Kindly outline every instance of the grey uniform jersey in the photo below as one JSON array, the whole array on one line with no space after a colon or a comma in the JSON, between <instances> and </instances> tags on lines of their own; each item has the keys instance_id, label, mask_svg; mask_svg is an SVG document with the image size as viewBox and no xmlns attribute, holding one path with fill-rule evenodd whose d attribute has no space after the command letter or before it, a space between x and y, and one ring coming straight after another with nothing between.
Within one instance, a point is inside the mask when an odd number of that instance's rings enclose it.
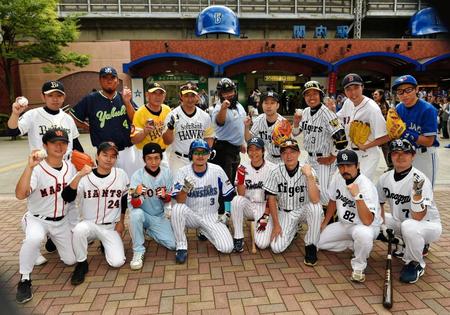
<instances>
[{"instance_id":1,"label":"grey uniform jersey","mask_svg":"<svg viewBox=\"0 0 450 315\"><path fill-rule=\"evenodd\" d=\"M272 141L272 134L274 127L278 121L286 119L279 114L278 113L277 121L270 126L268 125L267 118L265 112L256 118L250 131L251 135L259 137L264 140L265 148L265 159L273 163L277 163L281 162L280 156L280 152L279 148L274 145Z\"/></svg>"}]
</instances>

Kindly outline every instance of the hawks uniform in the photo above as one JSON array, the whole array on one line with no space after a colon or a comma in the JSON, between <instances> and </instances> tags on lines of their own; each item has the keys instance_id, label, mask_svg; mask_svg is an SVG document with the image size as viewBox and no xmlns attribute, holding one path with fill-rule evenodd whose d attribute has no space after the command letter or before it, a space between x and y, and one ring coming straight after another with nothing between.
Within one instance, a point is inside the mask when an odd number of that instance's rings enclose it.
<instances>
[{"instance_id":1,"label":"hawks uniform","mask_svg":"<svg viewBox=\"0 0 450 315\"><path fill-rule=\"evenodd\" d=\"M263 186L271 172L276 166L276 165L266 160L262 166L258 169L256 169L251 165L250 161L241 163L245 168L246 172L245 179L245 196L235 196L232 201L231 205L232 205L231 217L234 229L234 239L241 239L244 237L243 228L243 218L248 218L256 221L263 215L266 207L265 193ZM268 224L265 231L257 232L255 230L255 242L258 247L262 249L267 248L270 243L270 237L272 230L272 222L269 220Z\"/></svg>"},{"instance_id":2,"label":"hawks uniform","mask_svg":"<svg viewBox=\"0 0 450 315\"><path fill-rule=\"evenodd\" d=\"M271 243L271 248L274 253L281 253L289 246L298 230L298 224L306 222L309 226L304 241L306 246L313 244L316 246L319 240L320 226L323 212L320 204L314 204L310 202L307 189L306 177L301 172L302 164L299 164L298 169L292 177L290 177L284 164L278 164L270 173L263 187L269 193L277 196L278 212L279 222L283 233ZM316 176L315 172L312 168L313 175Z\"/></svg>"},{"instance_id":3,"label":"hawks uniform","mask_svg":"<svg viewBox=\"0 0 450 315\"><path fill-rule=\"evenodd\" d=\"M265 160L277 164L282 162L281 160L280 149L273 144L272 139L272 133L275 126L277 122L286 119L279 114L278 115L277 119L274 123L269 125L265 112L256 118L250 131L252 136L260 137L264 141L265 147Z\"/></svg>"},{"instance_id":4,"label":"hawks uniform","mask_svg":"<svg viewBox=\"0 0 450 315\"><path fill-rule=\"evenodd\" d=\"M172 210L171 221L175 236L177 250L183 249L187 249L187 240L185 232L185 228L201 228L202 232L211 242L219 252L228 253L232 252L234 246L232 237L226 225L222 223L218 222L218 211L219 205L218 198L220 193L225 197L232 193L234 189L222 168L214 164L208 163L206 172L200 176L194 172L191 165L187 165L180 169L176 178L173 189L173 196L181 191L186 177L192 178L195 182L193 190L187 194L187 198L185 203L176 203Z\"/></svg>"},{"instance_id":5,"label":"hawks uniform","mask_svg":"<svg viewBox=\"0 0 450 315\"><path fill-rule=\"evenodd\" d=\"M390 213L385 213L385 223L387 227L393 229L396 235L401 236L405 243L405 250L403 258L407 265L411 261L418 261L424 269L425 263L422 253L424 245L438 240L441 234L442 229L439 212L434 201L432 187L430 180L420 171L413 167L405 177L398 181L394 180L394 169L381 175L377 187L380 203L389 205ZM411 218L411 204L413 181L413 174L418 174L421 178L425 178L425 182L422 191L423 203L427 208L425 217L420 221Z\"/></svg>"}]
</instances>

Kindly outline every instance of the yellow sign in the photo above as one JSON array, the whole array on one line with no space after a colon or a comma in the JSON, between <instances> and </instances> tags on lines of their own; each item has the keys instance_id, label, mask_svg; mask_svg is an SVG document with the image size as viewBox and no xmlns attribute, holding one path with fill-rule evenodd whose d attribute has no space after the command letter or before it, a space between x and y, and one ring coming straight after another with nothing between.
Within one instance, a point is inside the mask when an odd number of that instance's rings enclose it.
<instances>
[{"instance_id":1,"label":"yellow sign","mask_svg":"<svg viewBox=\"0 0 450 315\"><path fill-rule=\"evenodd\" d=\"M289 81L296 81L296 76L282 75L265 75L264 77L264 81L284 81L282 82Z\"/></svg>"}]
</instances>

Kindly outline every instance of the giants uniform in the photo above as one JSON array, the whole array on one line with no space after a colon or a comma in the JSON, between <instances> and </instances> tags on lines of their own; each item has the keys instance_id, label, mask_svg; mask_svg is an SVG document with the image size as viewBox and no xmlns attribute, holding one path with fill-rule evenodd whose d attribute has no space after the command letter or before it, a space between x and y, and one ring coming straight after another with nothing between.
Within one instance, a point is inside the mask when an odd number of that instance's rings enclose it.
<instances>
[{"instance_id":1,"label":"giants uniform","mask_svg":"<svg viewBox=\"0 0 450 315\"><path fill-rule=\"evenodd\" d=\"M266 118L266 114L264 113L256 118L250 131L252 136L260 137L264 141L265 147L265 160L276 164L281 163L280 149L273 144L272 139L272 134L274 127L278 121L286 119L279 114L278 113L278 118L274 123L269 126Z\"/></svg>"},{"instance_id":2,"label":"giants uniform","mask_svg":"<svg viewBox=\"0 0 450 315\"><path fill-rule=\"evenodd\" d=\"M373 246L373 242L378 235L380 226L382 222L376 187L365 175L360 174L354 182L358 186L368 210L374 214L374 218L372 224L368 226L363 224L359 217L355 199L348 190L346 182L340 173L336 173L333 177L329 187L329 196L331 200L336 201L336 207L339 221L329 225L321 232L318 249L340 252L349 248L354 250L354 257L351 261L351 265L353 270L365 271L367 264L367 259L370 255Z\"/></svg>"},{"instance_id":3,"label":"giants uniform","mask_svg":"<svg viewBox=\"0 0 450 315\"><path fill-rule=\"evenodd\" d=\"M87 254L88 242L99 239L104 246L106 259L109 265L113 267L119 267L123 265L125 261L124 246L120 235L115 230L115 224L120 221L122 199L128 188L129 182L128 178L124 170L113 167L110 174L105 177L101 178L92 172L82 178L78 184L77 195L83 219L73 230L73 245L75 254L78 262L84 262L87 258Z\"/></svg>"},{"instance_id":4,"label":"giants uniform","mask_svg":"<svg viewBox=\"0 0 450 315\"><path fill-rule=\"evenodd\" d=\"M250 161L241 163L246 168L245 183L245 196L235 196L232 201L231 206L232 206L231 217L234 229L234 239L241 239L244 237L243 228L243 217L248 218L256 221L263 215L266 207L265 193L263 186L271 172L276 166L276 165L266 160L263 166L258 169L252 168ZM270 243L270 237L273 225L270 219L265 231L255 231L255 242L258 247L262 249L267 248Z\"/></svg>"},{"instance_id":5,"label":"giants uniform","mask_svg":"<svg viewBox=\"0 0 450 315\"><path fill-rule=\"evenodd\" d=\"M72 205L66 203L61 196L62 191L76 173L74 166L66 161L63 161L62 167L59 171L48 165L45 160L36 165L33 170L30 181L31 192L27 200L27 207L28 211L24 216L22 220L22 227L25 232L25 238L22 245L19 256L20 266L20 274L30 274L33 269L35 261L40 254L40 246L42 242L48 234L54 243L63 262L68 265L73 265L76 261L71 241L72 235L67 215L72 209L69 209Z\"/></svg>"},{"instance_id":6,"label":"giants uniform","mask_svg":"<svg viewBox=\"0 0 450 315\"><path fill-rule=\"evenodd\" d=\"M320 226L323 212L320 204L314 204L310 202L307 190L306 178L301 172L302 164L299 164L297 171L292 178L289 175L284 164L278 164L270 173L263 187L269 193L277 196L279 222L282 230L282 234L271 242L271 248L274 253L281 253L289 246L298 230L298 224L306 222L309 226L304 241L306 246L313 244L316 246L319 240L320 230ZM316 176L315 172L312 168L313 175Z\"/></svg>"},{"instance_id":7,"label":"giants uniform","mask_svg":"<svg viewBox=\"0 0 450 315\"><path fill-rule=\"evenodd\" d=\"M337 132L343 128L338 119L335 113L331 112L327 107L322 104L315 114L311 116L311 108L307 107L303 112L299 128L304 137L304 148L308 153L308 158L307 163L316 171L321 189L320 200L322 205L327 205L329 200L328 193L328 187L331 178L336 169L335 163L328 165L319 164L316 159L319 157L327 157L331 155L334 150L334 144L332 136Z\"/></svg>"},{"instance_id":8,"label":"giants uniform","mask_svg":"<svg viewBox=\"0 0 450 315\"><path fill-rule=\"evenodd\" d=\"M202 232L211 242L219 252L226 253L231 253L234 246L232 237L226 225L222 223L218 222L218 212L219 204L218 200L219 194L226 196L232 193L234 189L222 168L214 164L208 163L206 172L200 177L194 173L191 165L187 165L179 170L173 189L173 196L182 190L185 177L193 178L195 183L193 190L187 194L187 198L185 203L176 203L173 207L171 221L175 236L177 250L183 249L187 249L187 240L185 232L185 228L201 228Z\"/></svg>"},{"instance_id":9,"label":"giants uniform","mask_svg":"<svg viewBox=\"0 0 450 315\"><path fill-rule=\"evenodd\" d=\"M441 234L442 230L439 213L434 201L431 182L423 173L413 166L409 173L401 180L395 182L394 175L394 170L389 171L381 176L377 185L378 193L381 204L389 204L391 213L385 213L385 223L387 227L393 229L396 235L400 235L403 239L405 244L405 249L403 259L407 265L411 261L417 261L424 269L425 263L422 253L424 245L438 240ZM420 221L411 218L411 204L413 181L413 173L419 174L421 178L425 178L425 182L422 189L423 204L427 206L427 212L424 218Z\"/></svg>"},{"instance_id":10,"label":"giants uniform","mask_svg":"<svg viewBox=\"0 0 450 315\"><path fill-rule=\"evenodd\" d=\"M379 162L381 150L378 146L369 148L365 151L360 150L356 145L352 143L349 136L350 124L352 121L357 120L366 123L370 126L370 134L368 140L370 142L387 134L386 127L386 122L378 105L377 105L371 98L365 97L358 106L355 106L350 99L346 99L341 110L337 114L345 128L346 133L351 149L357 153L360 166L361 173L365 175L370 179L372 179Z\"/></svg>"}]
</instances>

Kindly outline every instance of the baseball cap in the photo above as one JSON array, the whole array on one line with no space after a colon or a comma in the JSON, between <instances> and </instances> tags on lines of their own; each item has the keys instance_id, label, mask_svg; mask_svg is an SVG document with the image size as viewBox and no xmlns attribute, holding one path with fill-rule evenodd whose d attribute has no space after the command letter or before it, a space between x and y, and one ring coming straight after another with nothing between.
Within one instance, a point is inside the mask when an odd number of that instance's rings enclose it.
<instances>
[{"instance_id":1,"label":"baseball cap","mask_svg":"<svg viewBox=\"0 0 450 315\"><path fill-rule=\"evenodd\" d=\"M272 91L267 91L263 93L262 94L260 98L261 102L263 102L266 98L270 97L274 98L278 103L279 101L279 96L276 92Z\"/></svg>"},{"instance_id":2,"label":"baseball cap","mask_svg":"<svg viewBox=\"0 0 450 315\"><path fill-rule=\"evenodd\" d=\"M158 153L162 156L163 151L159 144L150 142L150 143L145 144L142 150L143 154L143 158L145 158L146 155L151 154Z\"/></svg>"},{"instance_id":3,"label":"baseball cap","mask_svg":"<svg viewBox=\"0 0 450 315\"><path fill-rule=\"evenodd\" d=\"M68 143L69 143L69 140L67 132L64 129L60 128L51 128L46 131L42 138L42 141L45 145L47 142L51 142L62 141Z\"/></svg>"},{"instance_id":4,"label":"baseball cap","mask_svg":"<svg viewBox=\"0 0 450 315\"><path fill-rule=\"evenodd\" d=\"M62 83L59 81L48 81L44 83L42 87L42 93L46 95L56 91L64 95L65 95L64 87Z\"/></svg>"},{"instance_id":5,"label":"baseball cap","mask_svg":"<svg viewBox=\"0 0 450 315\"><path fill-rule=\"evenodd\" d=\"M284 152L282 151L287 148L291 148L295 150L300 152L299 146L297 141L295 139L289 138L288 138L279 146L280 148L280 152Z\"/></svg>"},{"instance_id":6,"label":"baseball cap","mask_svg":"<svg viewBox=\"0 0 450 315\"><path fill-rule=\"evenodd\" d=\"M403 84L410 84L414 86L417 86L418 84L416 79L411 75L404 75L399 77L394 81L394 82L392 86L392 90L396 90L398 86L402 85Z\"/></svg>"},{"instance_id":7,"label":"baseball cap","mask_svg":"<svg viewBox=\"0 0 450 315\"><path fill-rule=\"evenodd\" d=\"M264 141L259 137L252 137L252 138L248 140L247 145L248 148L251 145L253 145L257 147L258 148L264 149Z\"/></svg>"},{"instance_id":8,"label":"baseball cap","mask_svg":"<svg viewBox=\"0 0 450 315\"><path fill-rule=\"evenodd\" d=\"M100 69L99 76L101 77L109 74L115 77L117 77L117 72L115 68L107 66L109 67L104 67Z\"/></svg>"},{"instance_id":9,"label":"baseball cap","mask_svg":"<svg viewBox=\"0 0 450 315\"><path fill-rule=\"evenodd\" d=\"M363 85L363 83L364 83L362 79L359 75L354 73L349 73L351 74L347 74L342 81L342 85L344 89L349 86L352 85Z\"/></svg>"},{"instance_id":10,"label":"baseball cap","mask_svg":"<svg viewBox=\"0 0 450 315\"><path fill-rule=\"evenodd\" d=\"M309 81L304 84L304 89L302 93L303 95L309 90L316 90L320 92L322 94L323 92L320 86L320 83L316 81Z\"/></svg>"},{"instance_id":11,"label":"baseball cap","mask_svg":"<svg viewBox=\"0 0 450 315\"><path fill-rule=\"evenodd\" d=\"M415 147L406 139L397 139L393 141L392 141L389 146L390 152L396 151L400 151L407 152L415 153Z\"/></svg>"},{"instance_id":12,"label":"baseball cap","mask_svg":"<svg viewBox=\"0 0 450 315\"><path fill-rule=\"evenodd\" d=\"M159 83L155 82L151 82L148 87L148 92L151 93L156 92L154 91L160 90L164 92L165 94L166 92L165 90Z\"/></svg>"},{"instance_id":13,"label":"baseball cap","mask_svg":"<svg viewBox=\"0 0 450 315\"><path fill-rule=\"evenodd\" d=\"M198 95L198 87L195 83L191 82L186 82L184 85L180 86L180 93L183 95L190 93L192 93L196 95Z\"/></svg>"},{"instance_id":14,"label":"baseball cap","mask_svg":"<svg viewBox=\"0 0 450 315\"><path fill-rule=\"evenodd\" d=\"M119 151L117 147L114 142L109 141L105 141L107 142L102 142L97 148L97 155L101 152L106 152L110 150L114 150L117 155Z\"/></svg>"},{"instance_id":15,"label":"baseball cap","mask_svg":"<svg viewBox=\"0 0 450 315\"><path fill-rule=\"evenodd\" d=\"M358 158L357 154L354 151L346 149L338 152L337 157L337 165L345 165L358 164Z\"/></svg>"}]
</instances>

